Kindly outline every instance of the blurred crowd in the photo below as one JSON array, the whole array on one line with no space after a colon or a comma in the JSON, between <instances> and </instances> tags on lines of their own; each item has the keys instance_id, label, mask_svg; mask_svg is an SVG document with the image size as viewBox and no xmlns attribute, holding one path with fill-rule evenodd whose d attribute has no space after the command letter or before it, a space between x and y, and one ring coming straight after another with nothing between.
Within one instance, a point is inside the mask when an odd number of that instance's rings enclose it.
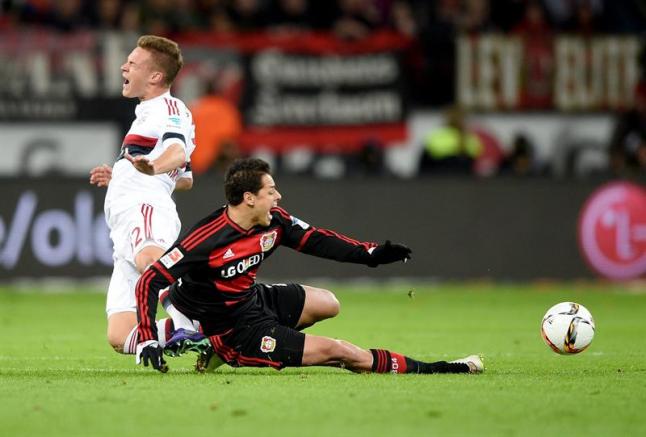
<instances>
[{"instance_id":1,"label":"blurred crowd","mask_svg":"<svg viewBox=\"0 0 646 437\"><path fill-rule=\"evenodd\" d=\"M299 32L320 31L331 32L341 39L358 40L380 30L391 30L411 38L413 43L404 63L408 88L415 91L407 97L413 106L445 108L445 125L428 134L423 141L418 173L473 173L481 175L506 174L522 176L543 175L549 171L536 160L531 137L520 131L511 144L503 148L490 132L470 126L465 113L455 105L455 63L457 35L496 32L519 35L530 42L538 42L532 49L540 51L541 39L559 33L575 34L585 37L595 35L646 35L646 1L638 0L245 0L0 0L0 30L44 29L62 32L89 30L147 33L173 37L179 33L200 32ZM608 168L615 176L629 173L646 174L646 50L642 50L640 58L642 80L634 107L617 115L609 149ZM230 120L225 131L204 131L201 145L212 144L209 148L203 147L203 168L196 168L200 172L217 167L224 155L224 164L237 155L235 139L241 132L241 117L234 99L229 99L219 90L210 93L193 108L199 116ZM349 156L343 167L362 174L382 174L384 170L384 148L368 141L358 155ZM320 158L322 173L336 174L341 167L328 154ZM290 158L284 157L282 164L288 167Z\"/></svg>"},{"instance_id":2,"label":"blurred crowd","mask_svg":"<svg viewBox=\"0 0 646 437\"><path fill-rule=\"evenodd\" d=\"M440 36L442 40L458 32L500 31L505 32L575 32L580 34L601 33L636 33L646 29L646 3L639 0L337 0L324 1L302 0L26 0L1 0L0 5L0 29L36 26L67 32L83 29L115 30L159 34L198 31L213 31L218 32L267 30L278 31L331 30L343 38L359 38L376 30L388 28L424 40Z\"/></svg>"}]
</instances>

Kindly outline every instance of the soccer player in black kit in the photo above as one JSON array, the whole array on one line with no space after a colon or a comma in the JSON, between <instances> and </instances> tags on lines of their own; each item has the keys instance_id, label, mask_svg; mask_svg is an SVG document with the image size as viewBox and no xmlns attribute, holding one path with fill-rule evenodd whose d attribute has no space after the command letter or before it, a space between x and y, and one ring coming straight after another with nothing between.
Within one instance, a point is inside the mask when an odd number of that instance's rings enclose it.
<instances>
[{"instance_id":1,"label":"soccer player in black kit","mask_svg":"<svg viewBox=\"0 0 646 437\"><path fill-rule=\"evenodd\" d=\"M198 370L209 370L224 362L232 366L255 366L277 368L318 365L343 367L354 372L401 373L478 373L484 370L481 357L474 355L451 362L442 361L426 363L383 349L364 349L345 341L302 333L301 329L339 313L339 303L330 291L298 284L267 285L256 282L256 275L263 261L282 245L304 253L334 260L376 266L410 259L411 250L402 244L360 242L335 232L310 226L277 206L281 198L266 162L258 159L241 159L232 164L225 176L226 205L212 213L179 238L167 252L142 275L136 286L137 313L139 321L139 349L138 361L162 371L167 370L162 349L158 344L155 319L159 291L169 286L170 300L182 313L199 322L209 344L198 360Z\"/></svg>"}]
</instances>

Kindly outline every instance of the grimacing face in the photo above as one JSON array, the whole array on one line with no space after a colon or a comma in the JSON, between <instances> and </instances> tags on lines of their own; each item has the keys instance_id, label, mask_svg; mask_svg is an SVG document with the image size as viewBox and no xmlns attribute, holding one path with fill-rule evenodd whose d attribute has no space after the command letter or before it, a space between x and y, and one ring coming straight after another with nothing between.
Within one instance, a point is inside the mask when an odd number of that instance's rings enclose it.
<instances>
[{"instance_id":1,"label":"grimacing face","mask_svg":"<svg viewBox=\"0 0 646 437\"><path fill-rule=\"evenodd\" d=\"M279 201L282 197L278 190L274 181L271 175L265 174L262 178L263 186L254 197L254 208L257 213L256 218L259 224L263 226L268 226L271 221L271 216L270 212L271 208L276 207Z\"/></svg>"},{"instance_id":2,"label":"grimacing face","mask_svg":"<svg viewBox=\"0 0 646 437\"><path fill-rule=\"evenodd\" d=\"M122 76L124 80L122 87L122 94L124 97L145 99L145 95L148 83L155 72L152 67L153 65L152 56L150 52L140 47L136 47L128 56L126 61L121 67Z\"/></svg>"}]
</instances>

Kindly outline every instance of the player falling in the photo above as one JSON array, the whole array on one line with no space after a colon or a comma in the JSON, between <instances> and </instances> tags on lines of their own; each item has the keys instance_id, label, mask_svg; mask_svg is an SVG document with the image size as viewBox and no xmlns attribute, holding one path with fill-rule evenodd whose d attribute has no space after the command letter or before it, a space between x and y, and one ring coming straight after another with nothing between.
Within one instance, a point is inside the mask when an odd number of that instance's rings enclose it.
<instances>
[{"instance_id":1,"label":"player falling","mask_svg":"<svg viewBox=\"0 0 646 437\"><path fill-rule=\"evenodd\" d=\"M170 94L170 88L183 64L182 56L178 44L165 38L149 35L141 37L121 68L123 79L122 96L141 100L135 110L136 117L123 141L120 154L113 168L105 164L90 170L90 183L108 187L105 199L105 215L113 245L114 266L107 294L106 310L108 319L107 337L109 342L116 351L127 354L135 354L138 342L136 308L134 287L142 272L159 258L176 239L180 230L180 224L172 194L173 190L187 190L192 188L192 173L190 169L190 156L195 147L192 115L183 102ZM177 335L170 344L191 350L191 341L202 339L201 335L196 333L193 323L174 308L163 291L159 297L170 318L157 321L160 344L166 344L172 333Z\"/></svg>"},{"instance_id":2,"label":"player falling","mask_svg":"<svg viewBox=\"0 0 646 437\"><path fill-rule=\"evenodd\" d=\"M255 282L260 265L280 246L286 246L300 252L343 262L364 264L372 267L410 259L411 250L403 245L387 242L383 244L361 242L333 231L314 227L293 216L278 206L281 196L270 173L269 165L260 159L237 160L228 170L225 177L226 205L203 219L184 235L139 279L136 290L140 345L138 351L144 363L162 371L167 371L158 339L159 331L155 321L158 292L169 286L169 296L172 303L186 315L199 321L204 334L209 337L202 342L209 347L200 357L197 367L209 369L222 362L235 366L259 366L279 369L289 366L339 366L356 372L399 373L479 373L485 369L477 354L451 362L441 361L426 363L383 349L364 349L346 341L303 333L301 330L321 320L335 316L339 310L339 303L331 291L299 284L266 285Z\"/></svg>"}]
</instances>

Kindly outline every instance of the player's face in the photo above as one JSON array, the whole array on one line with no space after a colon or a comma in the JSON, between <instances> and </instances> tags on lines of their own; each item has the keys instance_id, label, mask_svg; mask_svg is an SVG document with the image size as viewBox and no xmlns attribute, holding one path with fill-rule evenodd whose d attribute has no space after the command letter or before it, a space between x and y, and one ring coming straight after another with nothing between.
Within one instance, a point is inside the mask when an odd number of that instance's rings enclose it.
<instances>
[{"instance_id":1,"label":"player's face","mask_svg":"<svg viewBox=\"0 0 646 437\"><path fill-rule=\"evenodd\" d=\"M263 226L268 226L271 221L270 209L278 205L279 200L282 198L271 175L265 174L262 179L263 183L262 187L255 196L255 202L254 207L257 213L256 217L259 224Z\"/></svg>"},{"instance_id":2,"label":"player's face","mask_svg":"<svg viewBox=\"0 0 646 437\"><path fill-rule=\"evenodd\" d=\"M145 98L146 88L152 73L152 55L147 51L137 46L128 56L126 62L121 66L122 76L124 80L122 88L122 96L132 98Z\"/></svg>"}]
</instances>

